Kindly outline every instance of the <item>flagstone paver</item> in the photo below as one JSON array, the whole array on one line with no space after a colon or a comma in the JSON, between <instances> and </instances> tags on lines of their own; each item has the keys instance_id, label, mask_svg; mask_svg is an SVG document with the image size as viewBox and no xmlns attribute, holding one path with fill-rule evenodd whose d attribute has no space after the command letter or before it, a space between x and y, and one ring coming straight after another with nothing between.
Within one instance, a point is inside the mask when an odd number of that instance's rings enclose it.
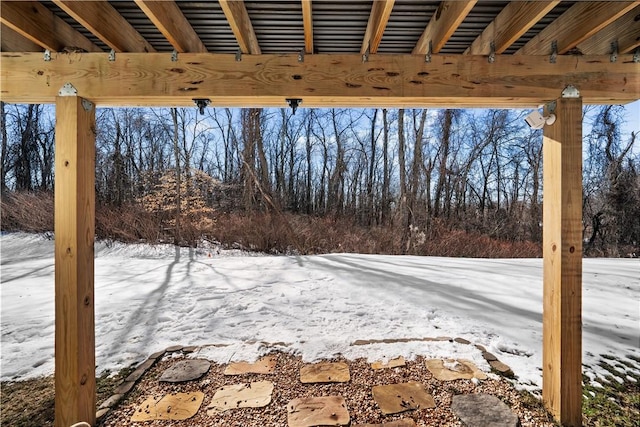
<instances>
[{"instance_id":1,"label":"flagstone paver","mask_svg":"<svg viewBox=\"0 0 640 427\"><path fill-rule=\"evenodd\" d=\"M431 408L435 407L435 402L433 398L425 389L423 384L415 382L376 386L372 388L372 394L382 413L386 415L398 413L421 408Z\"/></svg>"},{"instance_id":2,"label":"flagstone paver","mask_svg":"<svg viewBox=\"0 0 640 427\"><path fill-rule=\"evenodd\" d=\"M411 419L402 419L400 420L385 422L378 424L355 424L350 427L416 427L415 421Z\"/></svg>"},{"instance_id":3,"label":"flagstone paver","mask_svg":"<svg viewBox=\"0 0 640 427\"><path fill-rule=\"evenodd\" d=\"M350 422L350 416L343 396L327 396L321 397L299 398L291 400L287 405L287 422L289 427L337 426L347 426Z\"/></svg>"},{"instance_id":4,"label":"flagstone paver","mask_svg":"<svg viewBox=\"0 0 640 427\"><path fill-rule=\"evenodd\" d=\"M190 381L198 379L208 372L210 365L209 361L202 359L189 359L185 360L181 360L163 372L159 380L162 382L181 382Z\"/></svg>"},{"instance_id":5,"label":"flagstone paver","mask_svg":"<svg viewBox=\"0 0 640 427\"><path fill-rule=\"evenodd\" d=\"M498 360L492 360L494 361L489 361L490 366L497 371L497 372L506 377L514 377L514 374L510 367L502 362Z\"/></svg>"},{"instance_id":6,"label":"flagstone paver","mask_svg":"<svg viewBox=\"0 0 640 427\"><path fill-rule=\"evenodd\" d=\"M139 406L131 417L131 421L137 422L155 420L184 420L192 417L196 414L202 403L204 398L204 393L200 392L194 392L190 393L178 393L165 395L159 398L152 396L148 398Z\"/></svg>"},{"instance_id":7,"label":"flagstone paver","mask_svg":"<svg viewBox=\"0 0 640 427\"><path fill-rule=\"evenodd\" d=\"M480 380L483 380L487 379L487 375L476 367L477 366L471 361L463 359L457 360L449 359L445 360L437 359L430 359L425 361L426 366L436 379L443 381L450 381L460 379L469 379L476 378Z\"/></svg>"},{"instance_id":8,"label":"flagstone paver","mask_svg":"<svg viewBox=\"0 0 640 427\"><path fill-rule=\"evenodd\" d=\"M340 362L322 362L320 363L312 364L303 366L300 370L300 379L302 383L322 383L343 382L347 382L351 379L348 364Z\"/></svg>"},{"instance_id":9,"label":"flagstone paver","mask_svg":"<svg viewBox=\"0 0 640 427\"><path fill-rule=\"evenodd\" d=\"M274 386L272 382L268 381L255 382L229 385L222 387L217 390L207 408L207 414L213 416L221 412L232 409L241 408L252 408L265 407L271 402Z\"/></svg>"},{"instance_id":10,"label":"flagstone paver","mask_svg":"<svg viewBox=\"0 0 640 427\"><path fill-rule=\"evenodd\" d=\"M371 363L371 365L372 369L376 370L390 368L394 368L399 367L406 366L406 362L404 358L404 357L401 356L396 358L392 359L385 363L380 361L378 361Z\"/></svg>"},{"instance_id":11,"label":"flagstone paver","mask_svg":"<svg viewBox=\"0 0 640 427\"><path fill-rule=\"evenodd\" d=\"M277 363L277 358L274 356L265 356L254 363L240 362L232 362L225 368L224 375L239 375L251 373L260 374L274 374Z\"/></svg>"},{"instance_id":12,"label":"flagstone paver","mask_svg":"<svg viewBox=\"0 0 640 427\"><path fill-rule=\"evenodd\" d=\"M494 396L488 394L480 393L478 394L465 394L453 396L451 409L464 423L468 427L515 427L519 425L519 420L517 415L504 403Z\"/></svg>"}]
</instances>

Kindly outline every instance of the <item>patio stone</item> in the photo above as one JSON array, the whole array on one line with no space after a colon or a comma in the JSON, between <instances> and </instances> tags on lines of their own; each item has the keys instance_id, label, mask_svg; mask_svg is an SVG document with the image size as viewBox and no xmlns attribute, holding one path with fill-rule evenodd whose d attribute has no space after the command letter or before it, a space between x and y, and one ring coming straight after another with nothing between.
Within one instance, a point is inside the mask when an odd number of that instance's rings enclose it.
<instances>
[{"instance_id":1,"label":"patio stone","mask_svg":"<svg viewBox=\"0 0 640 427\"><path fill-rule=\"evenodd\" d=\"M343 396L328 396L326 397L321 397L299 398L291 400L287 405L287 422L289 427L337 426L349 426L350 418Z\"/></svg>"},{"instance_id":2,"label":"patio stone","mask_svg":"<svg viewBox=\"0 0 640 427\"><path fill-rule=\"evenodd\" d=\"M265 407L271 402L274 386L272 382L268 381L259 381L261 382L244 383L224 386L217 390L207 408L207 415L214 416L217 414L231 409L242 408L254 408Z\"/></svg>"},{"instance_id":3,"label":"patio stone","mask_svg":"<svg viewBox=\"0 0 640 427\"><path fill-rule=\"evenodd\" d=\"M339 362L334 363L330 362L323 362L304 366L300 369L300 379L302 383L321 383L344 382L348 382L350 378L349 366L345 363Z\"/></svg>"},{"instance_id":4,"label":"patio stone","mask_svg":"<svg viewBox=\"0 0 640 427\"><path fill-rule=\"evenodd\" d=\"M423 408L432 408L436 406L433 398L425 389L423 384L415 382L376 386L372 388L373 397L383 414L387 415Z\"/></svg>"},{"instance_id":5,"label":"patio stone","mask_svg":"<svg viewBox=\"0 0 640 427\"><path fill-rule=\"evenodd\" d=\"M504 403L494 396L482 393L480 394L466 394L453 396L451 409L463 422L468 427L517 427L519 424L518 416Z\"/></svg>"},{"instance_id":6,"label":"patio stone","mask_svg":"<svg viewBox=\"0 0 640 427\"><path fill-rule=\"evenodd\" d=\"M168 394L160 398L151 396L138 406L131 418L131 421L135 422L155 420L184 420L193 417L199 409L204 399L204 393L200 392L195 392L191 393L182 393Z\"/></svg>"},{"instance_id":7,"label":"patio stone","mask_svg":"<svg viewBox=\"0 0 640 427\"><path fill-rule=\"evenodd\" d=\"M188 359L179 361L169 368L165 370L159 379L162 382L181 382L190 381L198 379L208 372L210 365L209 361L202 359Z\"/></svg>"}]
</instances>

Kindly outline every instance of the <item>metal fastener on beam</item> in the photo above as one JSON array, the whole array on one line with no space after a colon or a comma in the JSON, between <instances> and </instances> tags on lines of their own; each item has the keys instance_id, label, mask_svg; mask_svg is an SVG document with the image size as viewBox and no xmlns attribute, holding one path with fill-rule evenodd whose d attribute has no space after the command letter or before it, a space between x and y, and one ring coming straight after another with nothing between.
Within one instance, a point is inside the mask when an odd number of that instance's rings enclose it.
<instances>
[{"instance_id":1,"label":"metal fastener on beam","mask_svg":"<svg viewBox=\"0 0 640 427\"><path fill-rule=\"evenodd\" d=\"M178 60L178 53L175 49L172 51L171 60L173 62L177 62Z\"/></svg>"},{"instance_id":2,"label":"metal fastener on beam","mask_svg":"<svg viewBox=\"0 0 640 427\"><path fill-rule=\"evenodd\" d=\"M111 49L109 53L108 60L110 62L114 62L116 58L116 53L114 49Z\"/></svg>"},{"instance_id":3,"label":"metal fastener on beam","mask_svg":"<svg viewBox=\"0 0 640 427\"><path fill-rule=\"evenodd\" d=\"M50 50L46 49L44 52L44 61L49 62L47 61L51 61L51 54Z\"/></svg>"},{"instance_id":4,"label":"metal fastener on beam","mask_svg":"<svg viewBox=\"0 0 640 427\"><path fill-rule=\"evenodd\" d=\"M551 49L552 51L550 57L550 63L551 63L555 64L556 62L558 49L557 46L557 42L555 39L551 44Z\"/></svg>"},{"instance_id":5,"label":"metal fastener on beam","mask_svg":"<svg viewBox=\"0 0 640 427\"><path fill-rule=\"evenodd\" d=\"M241 49L238 49L235 55L235 60L238 62L242 61L242 53Z\"/></svg>"},{"instance_id":6,"label":"metal fastener on beam","mask_svg":"<svg viewBox=\"0 0 640 427\"><path fill-rule=\"evenodd\" d=\"M432 59L432 41L430 40L427 54L425 56L425 61L426 63L430 63Z\"/></svg>"},{"instance_id":7,"label":"metal fastener on beam","mask_svg":"<svg viewBox=\"0 0 640 427\"><path fill-rule=\"evenodd\" d=\"M495 51L495 43L493 40L490 44L490 53L488 58L488 62L490 63L494 63L495 61L496 56Z\"/></svg>"},{"instance_id":8,"label":"metal fastener on beam","mask_svg":"<svg viewBox=\"0 0 640 427\"><path fill-rule=\"evenodd\" d=\"M571 85L567 85L563 91L562 92L562 98L580 98L580 93L578 89L575 86Z\"/></svg>"},{"instance_id":9,"label":"metal fastener on beam","mask_svg":"<svg viewBox=\"0 0 640 427\"><path fill-rule=\"evenodd\" d=\"M304 61L304 49L301 49L299 53L298 54L298 62L303 63Z\"/></svg>"},{"instance_id":10,"label":"metal fastener on beam","mask_svg":"<svg viewBox=\"0 0 640 427\"><path fill-rule=\"evenodd\" d=\"M618 53L618 44L617 40L612 42L611 43L611 49L610 62L614 63L617 61Z\"/></svg>"},{"instance_id":11,"label":"metal fastener on beam","mask_svg":"<svg viewBox=\"0 0 640 427\"><path fill-rule=\"evenodd\" d=\"M77 89L70 83L65 83L61 88L58 93L59 96L77 96Z\"/></svg>"},{"instance_id":12,"label":"metal fastener on beam","mask_svg":"<svg viewBox=\"0 0 640 427\"><path fill-rule=\"evenodd\" d=\"M362 62L364 63L368 62L369 59L370 49L368 46L365 52L362 56Z\"/></svg>"},{"instance_id":13,"label":"metal fastener on beam","mask_svg":"<svg viewBox=\"0 0 640 427\"><path fill-rule=\"evenodd\" d=\"M92 110L94 106L95 105L91 102L85 99L82 99L81 104L82 102L83 109L88 112Z\"/></svg>"}]
</instances>

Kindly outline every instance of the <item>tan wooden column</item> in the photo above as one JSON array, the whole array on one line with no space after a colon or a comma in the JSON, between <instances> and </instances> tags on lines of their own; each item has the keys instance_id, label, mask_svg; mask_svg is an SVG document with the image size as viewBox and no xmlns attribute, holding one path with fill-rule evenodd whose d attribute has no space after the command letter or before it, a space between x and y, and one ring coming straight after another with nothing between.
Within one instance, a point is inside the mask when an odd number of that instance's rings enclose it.
<instances>
[{"instance_id":1,"label":"tan wooden column","mask_svg":"<svg viewBox=\"0 0 640 427\"><path fill-rule=\"evenodd\" d=\"M581 302L582 274L582 98L558 98L555 110L556 123L544 127L543 150L543 257L544 284L543 311L543 399L548 409L563 426L581 426L582 379Z\"/></svg>"},{"instance_id":2,"label":"tan wooden column","mask_svg":"<svg viewBox=\"0 0 640 427\"><path fill-rule=\"evenodd\" d=\"M82 420L95 426L96 389L95 378L94 274L95 196L95 106L77 95L56 97L55 170L55 427L67 427Z\"/></svg>"}]
</instances>

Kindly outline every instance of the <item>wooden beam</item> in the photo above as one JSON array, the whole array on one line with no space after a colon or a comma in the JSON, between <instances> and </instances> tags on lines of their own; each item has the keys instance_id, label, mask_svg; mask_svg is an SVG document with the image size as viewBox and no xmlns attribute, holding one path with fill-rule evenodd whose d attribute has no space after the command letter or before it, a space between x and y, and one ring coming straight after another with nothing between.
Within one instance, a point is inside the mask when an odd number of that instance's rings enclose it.
<instances>
[{"instance_id":1,"label":"wooden beam","mask_svg":"<svg viewBox=\"0 0 640 427\"><path fill-rule=\"evenodd\" d=\"M611 42L618 42L618 53L630 53L640 46L640 5L625 14L624 16L613 22L597 33L590 38L579 44L578 48L582 54L607 54L611 53Z\"/></svg>"},{"instance_id":2,"label":"wooden beam","mask_svg":"<svg viewBox=\"0 0 640 427\"><path fill-rule=\"evenodd\" d=\"M206 53L207 49L175 1L139 0L135 0L135 2L177 51L181 53L189 52L198 53Z\"/></svg>"},{"instance_id":3,"label":"wooden beam","mask_svg":"<svg viewBox=\"0 0 640 427\"><path fill-rule=\"evenodd\" d=\"M310 54L314 53L313 21L312 12L312 0L301 0L302 8L304 30L305 44L305 53Z\"/></svg>"},{"instance_id":4,"label":"wooden beam","mask_svg":"<svg viewBox=\"0 0 640 427\"><path fill-rule=\"evenodd\" d=\"M455 1L446 0L441 3L428 24L412 52L412 54L426 54L429 50L429 44L432 43L432 53L437 53L441 50L460 24L471 10L477 1Z\"/></svg>"},{"instance_id":5,"label":"wooden beam","mask_svg":"<svg viewBox=\"0 0 640 427\"><path fill-rule=\"evenodd\" d=\"M515 53L519 55L549 55L552 51L552 42L556 41L558 54L563 54L574 48L579 44L622 16L638 5L640 1L629 2L609 1L596 2L588 1L586 2L577 2L564 13L534 37Z\"/></svg>"},{"instance_id":6,"label":"wooden beam","mask_svg":"<svg viewBox=\"0 0 640 427\"><path fill-rule=\"evenodd\" d=\"M83 1L53 0L53 2L116 52L155 52L155 50L132 26L111 4L106 1Z\"/></svg>"},{"instance_id":7,"label":"wooden beam","mask_svg":"<svg viewBox=\"0 0 640 427\"><path fill-rule=\"evenodd\" d=\"M508 4L474 41L470 47L465 51L465 54L480 55L487 55L491 53L490 45L492 41L495 46L495 54L501 54L506 50L535 24L556 6L561 1L557 0L555 1L513 1Z\"/></svg>"},{"instance_id":8,"label":"wooden beam","mask_svg":"<svg viewBox=\"0 0 640 427\"><path fill-rule=\"evenodd\" d=\"M543 263L544 285L543 308L543 400L550 411L563 426L581 426L582 376L581 294L582 288L582 100L578 98L565 99L559 98L555 109L556 123L544 128L543 149L543 180L544 192L543 215Z\"/></svg>"},{"instance_id":9,"label":"wooden beam","mask_svg":"<svg viewBox=\"0 0 640 427\"><path fill-rule=\"evenodd\" d=\"M368 49L372 54L377 52L380 43L394 5L395 0L379 0L373 2L371 11L367 26L363 40L360 53L363 54L367 52Z\"/></svg>"},{"instance_id":10,"label":"wooden beam","mask_svg":"<svg viewBox=\"0 0 640 427\"><path fill-rule=\"evenodd\" d=\"M296 54L270 55L246 55L238 62L233 54L182 54L175 63L167 53L143 54L121 53L111 63L106 54L53 54L51 61L43 61L41 53L0 53L0 99L6 102L33 103L53 103L59 87L70 81L86 97L101 105L193 105L192 98L210 98L213 106L285 106L285 98L303 98L305 106L367 106L514 107L532 107L555 99L559 90L570 83L579 86L587 103L625 103L640 99L640 66L633 62L632 55L620 55L617 62L611 64L609 56L559 56L554 64L548 57L500 55L490 64L485 56L465 55L434 55L431 63L426 63L421 55L371 55L364 64L360 54L340 55L311 54L300 63Z\"/></svg>"},{"instance_id":11,"label":"wooden beam","mask_svg":"<svg viewBox=\"0 0 640 427\"><path fill-rule=\"evenodd\" d=\"M0 26L0 32L1 36L0 41L0 50L4 52L40 52L44 49L39 45L30 40L3 23Z\"/></svg>"},{"instance_id":12,"label":"wooden beam","mask_svg":"<svg viewBox=\"0 0 640 427\"><path fill-rule=\"evenodd\" d=\"M102 52L97 46L76 30L40 3L29 1L5 1L0 8L0 22L44 49L52 51L61 51L66 47L77 47L90 52Z\"/></svg>"},{"instance_id":13,"label":"wooden beam","mask_svg":"<svg viewBox=\"0 0 640 427\"><path fill-rule=\"evenodd\" d=\"M248 54L261 54L261 50L248 13L243 0L219 0L220 5L235 36L242 52Z\"/></svg>"},{"instance_id":14,"label":"wooden beam","mask_svg":"<svg viewBox=\"0 0 640 427\"><path fill-rule=\"evenodd\" d=\"M96 404L94 299L95 177L95 107L78 96L56 97L55 208L55 427L66 427L83 421L95 426Z\"/></svg>"}]
</instances>

